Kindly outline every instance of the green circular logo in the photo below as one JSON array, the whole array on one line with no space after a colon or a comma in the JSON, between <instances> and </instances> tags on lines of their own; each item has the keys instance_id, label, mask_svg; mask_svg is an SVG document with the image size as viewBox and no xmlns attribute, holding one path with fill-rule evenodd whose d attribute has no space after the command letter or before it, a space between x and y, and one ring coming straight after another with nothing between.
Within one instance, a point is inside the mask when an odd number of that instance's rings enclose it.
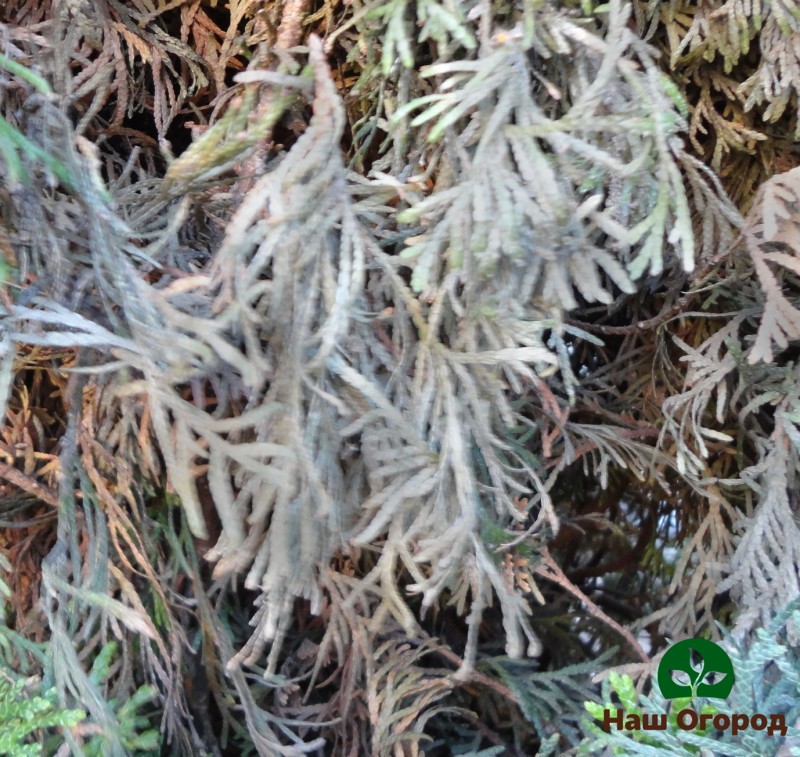
<instances>
[{"instance_id":1,"label":"green circular logo","mask_svg":"<svg viewBox=\"0 0 800 757\"><path fill-rule=\"evenodd\" d=\"M675 643L664 655L659 664L657 678L659 688L666 699L673 699L681 697L708 697L724 699L730 695L734 682L733 665L727 653L718 645L713 642L699 638L692 638Z\"/></svg>"}]
</instances>

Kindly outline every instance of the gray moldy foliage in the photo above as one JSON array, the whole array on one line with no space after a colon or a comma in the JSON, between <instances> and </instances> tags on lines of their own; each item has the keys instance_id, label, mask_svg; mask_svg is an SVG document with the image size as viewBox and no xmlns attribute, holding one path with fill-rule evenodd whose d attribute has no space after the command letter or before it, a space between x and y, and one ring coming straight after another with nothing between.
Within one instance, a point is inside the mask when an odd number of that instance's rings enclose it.
<instances>
[{"instance_id":1,"label":"gray moldy foliage","mask_svg":"<svg viewBox=\"0 0 800 757\"><path fill-rule=\"evenodd\" d=\"M1 11L2 313L0 340L2 547L14 563L5 635L10 668L40 670L67 706L79 702L87 724L61 730L70 749L126 754L135 731L160 727L165 748L187 754L254 748L261 754L417 754L421 749L520 753L577 747L592 674L621 666L644 685L667 639L719 634L719 620L743 643L797 595L800 538L795 521L800 417L797 205L800 187L794 155L799 7L793 3L495 2L254 2L12 2ZM157 716L118 706L146 685L156 693ZM89 670L111 639L118 642L100 677ZM25 651L26 634L45 646Z\"/></svg>"}]
</instances>

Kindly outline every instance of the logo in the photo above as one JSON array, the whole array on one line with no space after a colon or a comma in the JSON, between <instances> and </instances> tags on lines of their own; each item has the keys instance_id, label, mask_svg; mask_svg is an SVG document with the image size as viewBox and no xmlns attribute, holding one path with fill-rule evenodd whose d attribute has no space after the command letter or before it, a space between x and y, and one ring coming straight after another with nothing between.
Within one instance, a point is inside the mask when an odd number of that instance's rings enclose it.
<instances>
[{"instance_id":1,"label":"logo","mask_svg":"<svg viewBox=\"0 0 800 757\"><path fill-rule=\"evenodd\" d=\"M734 670L729 656L719 645L705 639L691 638L674 644L663 656L658 667L657 680L661 692L665 699L674 699L684 697L697 697L726 699L731 693L734 683Z\"/></svg>"},{"instance_id":2,"label":"logo","mask_svg":"<svg viewBox=\"0 0 800 757\"><path fill-rule=\"evenodd\" d=\"M602 715L602 729L607 732L613 730L631 732L676 730L690 732L699 728L702 733L712 727L718 731L729 731L734 736L746 730L767 731L769 735L787 736L785 713L764 714L760 713L748 714L734 711L721 704L721 710L707 702L698 713L691 706L674 713L685 702L679 702L669 715L643 711L639 708L626 714L621 708L615 711L587 702L587 709L598 721ZM732 691L734 683L733 665L729 655L718 645L702 638L693 638L676 643L665 652L658 666L657 685L666 700L690 700L710 698L727 699ZM633 681L629 678L612 671L610 675L611 685L622 702L634 703L637 697Z\"/></svg>"}]
</instances>

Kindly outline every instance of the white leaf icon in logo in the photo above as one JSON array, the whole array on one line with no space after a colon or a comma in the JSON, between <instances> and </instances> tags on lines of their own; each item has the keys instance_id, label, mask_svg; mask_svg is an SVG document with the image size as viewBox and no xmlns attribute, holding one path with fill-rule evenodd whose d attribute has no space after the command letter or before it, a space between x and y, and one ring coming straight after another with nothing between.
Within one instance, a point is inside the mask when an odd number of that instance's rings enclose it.
<instances>
[{"instance_id":1,"label":"white leaf icon in logo","mask_svg":"<svg viewBox=\"0 0 800 757\"><path fill-rule=\"evenodd\" d=\"M681 686L692 686L692 681L689 675L686 671L680 670L671 670L671 676L672 680L677 684Z\"/></svg>"}]
</instances>

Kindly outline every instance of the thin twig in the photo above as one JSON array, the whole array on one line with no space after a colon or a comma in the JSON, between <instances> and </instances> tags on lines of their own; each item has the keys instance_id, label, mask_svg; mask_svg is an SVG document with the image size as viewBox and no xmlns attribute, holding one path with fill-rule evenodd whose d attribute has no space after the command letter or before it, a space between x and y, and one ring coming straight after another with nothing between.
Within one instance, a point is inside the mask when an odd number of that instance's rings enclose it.
<instances>
[{"instance_id":1,"label":"thin twig","mask_svg":"<svg viewBox=\"0 0 800 757\"><path fill-rule=\"evenodd\" d=\"M649 657L634 636L626 629L606 614L573 583L567 577L549 553L546 547L541 553L545 565L549 568L551 573L540 566L535 569L536 574L555 583L579 599L593 616L610 627L623 637L641 658L644 662L649 662Z\"/></svg>"},{"instance_id":2,"label":"thin twig","mask_svg":"<svg viewBox=\"0 0 800 757\"><path fill-rule=\"evenodd\" d=\"M39 483L32 478L24 474L20 471L9 464L0 464L0 479L3 479L32 495L43 502L54 507L58 507L59 501L57 493L51 489Z\"/></svg>"},{"instance_id":3,"label":"thin twig","mask_svg":"<svg viewBox=\"0 0 800 757\"><path fill-rule=\"evenodd\" d=\"M693 289L687 292L670 307L652 318L624 326L609 326L565 319L563 323L592 332L607 335L622 335L651 330L665 323L680 313L683 309L696 294L695 288L705 280L715 267L732 253L745 236L741 232L734 242L727 248L710 259L692 278Z\"/></svg>"},{"instance_id":4,"label":"thin twig","mask_svg":"<svg viewBox=\"0 0 800 757\"><path fill-rule=\"evenodd\" d=\"M502 696L517 704L518 700L512 691L502 684L490 677L473 670L471 673L468 681L462 681L459 679L453 679L460 685L467 683L478 683L492 689ZM425 638L433 651L439 654L460 668L464 662L457 654L447 647L440 644L423 631L421 635Z\"/></svg>"}]
</instances>

